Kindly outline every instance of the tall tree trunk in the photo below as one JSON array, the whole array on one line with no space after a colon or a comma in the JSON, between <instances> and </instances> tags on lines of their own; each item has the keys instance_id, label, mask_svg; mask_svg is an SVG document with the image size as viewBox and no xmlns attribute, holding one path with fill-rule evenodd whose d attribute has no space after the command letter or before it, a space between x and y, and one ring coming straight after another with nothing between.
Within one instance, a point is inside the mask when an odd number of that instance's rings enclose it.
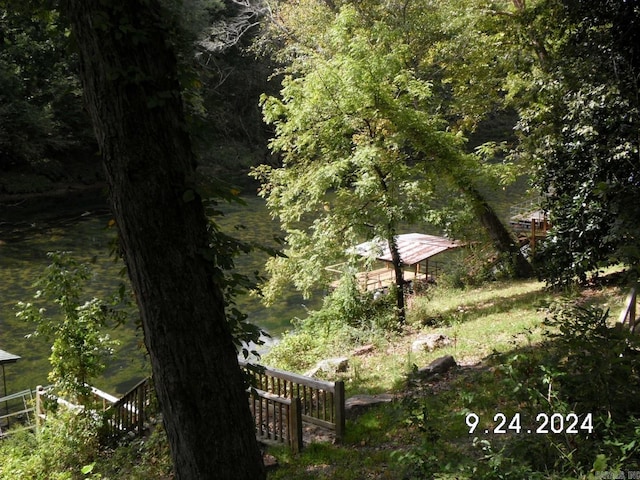
<instances>
[{"instance_id":1,"label":"tall tree trunk","mask_svg":"<svg viewBox=\"0 0 640 480\"><path fill-rule=\"evenodd\" d=\"M395 229L389 226L387 242L390 250L394 272L396 291L396 303L398 315L398 320L400 324L404 324L406 319L406 313L404 295L404 274L401 257L398 248Z\"/></svg>"},{"instance_id":2,"label":"tall tree trunk","mask_svg":"<svg viewBox=\"0 0 640 480\"><path fill-rule=\"evenodd\" d=\"M406 316L404 296L404 272L402 266L402 261L398 249L396 237L396 222L391 218L387 224L386 233L386 240L390 251L394 273L396 292L396 301L398 321L401 325L405 323ZM388 198L389 193L389 187L386 180L386 176L380 167L375 164L374 169L376 173L383 193L386 198L385 203L388 207L391 203Z\"/></svg>"},{"instance_id":3,"label":"tall tree trunk","mask_svg":"<svg viewBox=\"0 0 640 480\"><path fill-rule=\"evenodd\" d=\"M201 201L194 189L194 161L184 115L177 76L176 60L166 33L167 18L155 0L118 0L104 1L66 0L65 5L80 53L84 92L100 146L110 190L110 202L117 225L123 254L138 302L158 396L171 448L176 477L183 480L224 479L260 480L265 476L241 373L224 311L224 297L214 278L215 268L210 259L206 217Z\"/></svg>"},{"instance_id":4,"label":"tall tree trunk","mask_svg":"<svg viewBox=\"0 0 640 480\"><path fill-rule=\"evenodd\" d=\"M461 188L470 200L475 213L477 217L489 235L496 249L500 252L508 256L517 278L530 278L534 273L532 265L526 259L520 250L519 246L511 233L505 226L496 213L481 193L469 183Z\"/></svg>"}]
</instances>

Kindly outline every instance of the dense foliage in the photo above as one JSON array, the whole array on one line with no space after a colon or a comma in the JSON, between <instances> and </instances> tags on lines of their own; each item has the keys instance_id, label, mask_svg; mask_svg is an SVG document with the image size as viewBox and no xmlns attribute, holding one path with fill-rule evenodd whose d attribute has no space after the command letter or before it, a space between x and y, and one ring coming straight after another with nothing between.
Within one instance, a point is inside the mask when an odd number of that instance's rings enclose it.
<instances>
[{"instance_id":1,"label":"dense foliage","mask_svg":"<svg viewBox=\"0 0 640 480\"><path fill-rule=\"evenodd\" d=\"M95 150L95 142L81 98L82 92L76 72L78 58L69 52L69 40L67 27L56 11L31 11L27 8L14 9L0 5L0 167L5 171L18 168L23 170L33 169L54 178L65 175L63 164Z\"/></svg>"},{"instance_id":2,"label":"dense foliage","mask_svg":"<svg viewBox=\"0 0 640 480\"><path fill-rule=\"evenodd\" d=\"M264 100L265 119L275 125L276 134L270 146L282 156L283 168L262 167L255 172L263 182L262 192L270 209L280 220L287 235L286 257L274 258L267 266L272 276L270 287L277 289L290 282L307 294L323 277L324 266L344 256L344 251L363 239L378 237L391 242L401 222L415 221L424 217L429 210L434 175L443 163L454 161L461 141L445 129L445 123L433 111L432 95L429 82L417 78L412 70L405 67L412 57L408 45L402 44L396 33L381 21L368 25L355 9L345 7L327 27L320 44L320 53L309 47L292 65L293 72L283 80L282 100L271 97ZM312 217L309 229L302 225Z\"/></svg>"},{"instance_id":3,"label":"dense foliage","mask_svg":"<svg viewBox=\"0 0 640 480\"><path fill-rule=\"evenodd\" d=\"M521 412L531 418L542 412L566 414L575 412L585 428L577 435L522 436L504 447L499 453L492 451L488 457L511 459L503 464L506 468L527 465L528 478L543 477L543 473L552 466L556 474L579 478L585 478L589 472L616 471L632 471L640 469L640 445L636 442L640 428L638 406L625 400L638 394L640 387L640 373L638 361L638 336L617 328L612 328L608 321L608 311L589 305L566 305L552 311L547 321L546 341L541 348L529 349L497 357L503 362L500 367L506 375L505 386L513 392L515 400L526 406ZM480 469L484 474L481 478L495 478L487 473L492 470L496 473L503 469L494 467ZM514 479L518 471L514 468L511 473Z\"/></svg>"},{"instance_id":4,"label":"dense foliage","mask_svg":"<svg viewBox=\"0 0 640 480\"><path fill-rule=\"evenodd\" d=\"M576 276L582 281L591 270L620 262L630 266L637 266L640 259L638 245L640 218L634 202L640 192L640 123L639 45L640 5L635 1L585 2L568 0L541 2L524 20L530 28L542 29L532 15L553 20L556 26L538 32L544 39L544 49L538 48L541 61L528 75L530 89L518 129L524 138L523 151L534 158L537 169L535 181L546 197L545 207L549 210L554 228L540 255L540 267L543 276L554 283L568 283Z\"/></svg>"},{"instance_id":5,"label":"dense foliage","mask_svg":"<svg viewBox=\"0 0 640 480\"><path fill-rule=\"evenodd\" d=\"M270 147L283 160L280 168L260 166L253 172L262 182L262 193L272 214L279 219L286 234L285 256L271 260L267 265L271 278L265 291L269 300L283 287L292 283L306 295L328 281L324 267L343 258L353 245L376 237L388 244L395 272L400 318L403 313L401 260L394 239L407 224L436 223L449 234L461 235L460 219L474 217L484 226L516 276L525 276L532 271L518 250L516 243L479 190L479 185L502 170L493 165L488 169L480 156L467 153L462 129L452 127L449 118L455 110L447 96L450 92L432 57L438 53L438 42L448 37L437 30L443 20L433 5L406 4L412 12L424 14L432 23L415 22L410 13L398 15L395 6L372 2L366 5L328 5L311 1L293 5L283 4L279 13L286 30L281 55L288 63L280 97L263 97L264 118L276 128ZM357 256L348 260L355 265Z\"/></svg>"}]
</instances>

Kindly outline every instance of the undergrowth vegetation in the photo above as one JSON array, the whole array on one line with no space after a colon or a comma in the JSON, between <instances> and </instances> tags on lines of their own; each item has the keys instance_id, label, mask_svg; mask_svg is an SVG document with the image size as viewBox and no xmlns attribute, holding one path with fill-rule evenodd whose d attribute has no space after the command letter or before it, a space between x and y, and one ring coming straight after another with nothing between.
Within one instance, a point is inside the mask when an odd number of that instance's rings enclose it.
<instances>
[{"instance_id":1,"label":"undergrowth vegetation","mask_svg":"<svg viewBox=\"0 0 640 480\"><path fill-rule=\"evenodd\" d=\"M629 478L630 472L640 472L640 392L639 339L614 325L625 292L615 286L603 286L561 295L547 290L536 281L514 281L464 289L436 287L410 299L406 325L391 329L394 304L389 299L354 295L353 285L345 285L327 298L321 310L312 312L262 360L268 364L302 372L328 356L349 356L349 370L325 376L346 381L347 395L389 392L396 394L396 401L376 407L347 422L346 436L341 444L313 443L296 456L285 447L269 447L269 453L276 457L280 466L269 473L270 480L323 479L347 480L374 479L566 479ZM159 427L148 438L108 449L99 446L93 417L61 413L47 420L41 434L20 433L0 442L0 478L30 479L131 478L171 479L171 469L166 438ZM453 355L460 366L444 374L426 377L414 375L417 369L444 355ZM415 351L411 344L420 334L439 333L451 338L451 342L433 351ZM364 354L353 353L356 346L369 345Z\"/></svg>"},{"instance_id":2,"label":"undergrowth vegetation","mask_svg":"<svg viewBox=\"0 0 640 480\"><path fill-rule=\"evenodd\" d=\"M155 479L160 480L172 478L171 473L172 467L165 433L161 427L156 427L146 439L127 442L113 448L107 448L101 445L100 438L101 416L90 413L59 409L54 413L49 415L37 434L26 430L12 434L0 442L0 478L15 480L44 480L115 479L140 480Z\"/></svg>"},{"instance_id":3,"label":"undergrowth vegetation","mask_svg":"<svg viewBox=\"0 0 640 480\"><path fill-rule=\"evenodd\" d=\"M265 363L272 364L284 369L294 371L305 371L321 358L332 355L336 352L347 350L352 346L373 342L378 344L385 341L393 330L393 326L395 321L393 295L387 295L376 299L372 293L361 293L355 278L347 276L332 293L326 296L321 309L309 312L306 318L293 320L294 330L284 335L280 342L273 347L265 357Z\"/></svg>"},{"instance_id":4,"label":"undergrowth vegetation","mask_svg":"<svg viewBox=\"0 0 640 480\"><path fill-rule=\"evenodd\" d=\"M489 283L482 287L462 289L437 287L411 299L407 324L398 332L369 328L367 340L376 348L372 354L350 357L350 371L335 375L345 380L348 394L395 392L399 399L392 404L376 408L346 426L349 433L344 444L316 446L294 458L284 451L275 452L283 465L271 475L273 479L334 478L452 479L619 478L620 473L640 472L640 408L631 399L639 397L640 375L638 358L640 343L636 337L614 326L608 308L613 305L615 317L622 302L622 292L615 287L602 287L559 293L549 291L536 281ZM267 356L267 361L276 363L283 357L287 368L306 368L324 355L349 355L358 344L345 330L352 323L343 316L325 317L324 331L306 319ZM453 355L461 367L451 374L420 381L410 372L442 355ZM443 333L453 340L451 344L431 352L414 352L411 343L420 333ZM300 353L293 355L297 348L306 348L303 365ZM328 344L342 349L324 350L318 346ZM338 302L341 296L337 291L329 302Z\"/></svg>"}]
</instances>

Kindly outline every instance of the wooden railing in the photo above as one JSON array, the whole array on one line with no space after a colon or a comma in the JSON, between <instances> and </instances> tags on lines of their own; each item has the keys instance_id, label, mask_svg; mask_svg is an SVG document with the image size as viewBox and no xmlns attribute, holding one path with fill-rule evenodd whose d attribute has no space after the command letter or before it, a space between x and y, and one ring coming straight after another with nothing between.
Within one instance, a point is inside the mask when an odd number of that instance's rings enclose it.
<instances>
[{"instance_id":1,"label":"wooden railing","mask_svg":"<svg viewBox=\"0 0 640 480\"><path fill-rule=\"evenodd\" d=\"M89 408L96 411L102 411L104 416L103 424L105 440L112 440L130 434L142 436L145 428L145 424L156 411L151 405L153 397L152 392L152 383L150 377L141 381L122 397L118 398L113 396L94 387L91 387L90 401L87 407L74 404L49 392L50 388L38 386L36 392L35 412L36 424L46 419L46 409L45 405L47 401L53 402L71 409L80 409Z\"/></svg>"},{"instance_id":2,"label":"wooden railing","mask_svg":"<svg viewBox=\"0 0 640 480\"><path fill-rule=\"evenodd\" d=\"M634 286L629 293L626 300L622 311L619 317L618 323L623 327L627 327L630 332L634 333L637 325L640 324L640 320L636 316L637 287L638 286Z\"/></svg>"},{"instance_id":3,"label":"wooden railing","mask_svg":"<svg viewBox=\"0 0 640 480\"><path fill-rule=\"evenodd\" d=\"M122 397L110 405L105 410L105 421L104 425L107 438L116 438L131 432L137 436L142 436L144 432L145 422L149 421L152 413L151 402L153 397L152 392L152 383L150 377L141 381Z\"/></svg>"},{"instance_id":4,"label":"wooden railing","mask_svg":"<svg viewBox=\"0 0 640 480\"><path fill-rule=\"evenodd\" d=\"M33 394L31 390L26 390L8 395L0 398L0 438L3 438L7 434L16 432L22 430L35 428L35 417L36 411L33 401Z\"/></svg>"},{"instance_id":5,"label":"wooden railing","mask_svg":"<svg viewBox=\"0 0 640 480\"><path fill-rule=\"evenodd\" d=\"M240 360L240 365L254 378L253 388L280 398L292 400L300 399L301 419L306 422L334 431L337 443L343 439L345 427L345 405L344 382L340 381L334 382L323 381L270 367L252 364Z\"/></svg>"},{"instance_id":6,"label":"wooden railing","mask_svg":"<svg viewBox=\"0 0 640 480\"><path fill-rule=\"evenodd\" d=\"M256 434L261 440L288 444L294 453L299 453L303 446L302 413L300 398L292 399L278 396L258 389L251 389L250 408L254 419Z\"/></svg>"}]
</instances>

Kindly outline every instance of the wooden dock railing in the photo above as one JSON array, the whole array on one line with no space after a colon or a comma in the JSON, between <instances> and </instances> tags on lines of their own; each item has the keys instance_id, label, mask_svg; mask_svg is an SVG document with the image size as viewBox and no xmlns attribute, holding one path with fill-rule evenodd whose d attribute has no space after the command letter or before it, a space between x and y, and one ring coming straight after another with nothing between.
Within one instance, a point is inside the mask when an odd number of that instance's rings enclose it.
<instances>
[{"instance_id":1,"label":"wooden dock railing","mask_svg":"<svg viewBox=\"0 0 640 480\"><path fill-rule=\"evenodd\" d=\"M302 421L309 423L334 431L337 443L343 439L345 427L345 403L344 382L340 381L332 382L323 381L270 367L255 365L245 361L239 361L240 365L253 377L255 382L253 386L256 390L270 394L270 398L275 397L292 400L299 399L300 403L300 413Z\"/></svg>"},{"instance_id":2,"label":"wooden dock railing","mask_svg":"<svg viewBox=\"0 0 640 480\"><path fill-rule=\"evenodd\" d=\"M106 432L107 438L117 438L122 436L131 432L137 436L142 436L144 432L146 422L148 422L153 411L151 404L153 396L152 391L152 383L150 378L145 378L136 385L127 393L122 397L110 405L105 410L105 421L104 425Z\"/></svg>"},{"instance_id":3,"label":"wooden dock railing","mask_svg":"<svg viewBox=\"0 0 640 480\"><path fill-rule=\"evenodd\" d=\"M630 291L625 302L623 309L619 317L618 323L623 327L627 327L630 332L634 333L637 325L640 324L640 319L636 317L637 288L635 285Z\"/></svg>"},{"instance_id":4,"label":"wooden dock railing","mask_svg":"<svg viewBox=\"0 0 640 480\"><path fill-rule=\"evenodd\" d=\"M36 411L33 401L33 393L30 389L15 393L0 398L0 439L9 434L26 429L35 429Z\"/></svg>"}]
</instances>

